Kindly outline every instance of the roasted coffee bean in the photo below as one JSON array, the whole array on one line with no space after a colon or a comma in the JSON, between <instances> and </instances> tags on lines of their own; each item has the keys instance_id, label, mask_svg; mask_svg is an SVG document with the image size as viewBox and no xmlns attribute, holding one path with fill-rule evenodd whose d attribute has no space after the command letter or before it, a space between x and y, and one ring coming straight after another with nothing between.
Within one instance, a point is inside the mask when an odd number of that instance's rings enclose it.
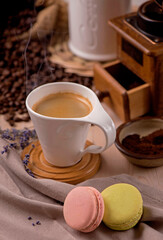
<instances>
[{"instance_id":1,"label":"roasted coffee bean","mask_svg":"<svg viewBox=\"0 0 163 240\"><path fill-rule=\"evenodd\" d=\"M13 63L13 64L16 68L19 64L17 60L14 60Z\"/></svg>"},{"instance_id":2,"label":"roasted coffee bean","mask_svg":"<svg viewBox=\"0 0 163 240\"><path fill-rule=\"evenodd\" d=\"M10 114L6 114L4 117L5 120L8 121L11 119L11 115Z\"/></svg>"},{"instance_id":3,"label":"roasted coffee bean","mask_svg":"<svg viewBox=\"0 0 163 240\"><path fill-rule=\"evenodd\" d=\"M22 120L22 118L18 116L14 116L13 121L16 122L21 122Z\"/></svg>"},{"instance_id":4,"label":"roasted coffee bean","mask_svg":"<svg viewBox=\"0 0 163 240\"><path fill-rule=\"evenodd\" d=\"M58 79L61 79L63 77L63 73L62 70L56 70L55 75Z\"/></svg>"},{"instance_id":5,"label":"roasted coffee bean","mask_svg":"<svg viewBox=\"0 0 163 240\"><path fill-rule=\"evenodd\" d=\"M20 115L21 114L23 113L22 109L18 109L17 111Z\"/></svg>"},{"instance_id":6,"label":"roasted coffee bean","mask_svg":"<svg viewBox=\"0 0 163 240\"><path fill-rule=\"evenodd\" d=\"M63 78L62 81L65 82L69 82L69 79L67 78Z\"/></svg>"},{"instance_id":7,"label":"roasted coffee bean","mask_svg":"<svg viewBox=\"0 0 163 240\"><path fill-rule=\"evenodd\" d=\"M8 41L5 43L5 48L7 49L11 49L13 45L12 42Z\"/></svg>"},{"instance_id":8,"label":"roasted coffee bean","mask_svg":"<svg viewBox=\"0 0 163 240\"><path fill-rule=\"evenodd\" d=\"M14 120L10 120L8 121L11 126L14 126L15 124Z\"/></svg>"},{"instance_id":9,"label":"roasted coffee bean","mask_svg":"<svg viewBox=\"0 0 163 240\"><path fill-rule=\"evenodd\" d=\"M10 71L8 69L4 69L2 73L3 76L6 77L10 75Z\"/></svg>"},{"instance_id":10,"label":"roasted coffee bean","mask_svg":"<svg viewBox=\"0 0 163 240\"><path fill-rule=\"evenodd\" d=\"M0 67L3 67L4 63L4 61L0 61ZM2 70L1 68L0 71Z\"/></svg>"},{"instance_id":11,"label":"roasted coffee bean","mask_svg":"<svg viewBox=\"0 0 163 240\"><path fill-rule=\"evenodd\" d=\"M84 85L88 87L91 87L91 83L90 78L86 77L84 78L83 79Z\"/></svg>"},{"instance_id":12,"label":"roasted coffee bean","mask_svg":"<svg viewBox=\"0 0 163 240\"><path fill-rule=\"evenodd\" d=\"M20 106L22 104L20 102L16 101L15 104L15 106Z\"/></svg>"},{"instance_id":13,"label":"roasted coffee bean","mask_svg":"<svg viewBox=\"0 0 163 240\"><path fill-rule=\"evenodd\" d=\"M29 119L30 119L28 114L25 114L21 116L22 121L29 121Z\"/></svg>"},{"instance_id":14,"label":"roasted coffee bean","mask_svg":"<svg viewBox=\"0 0 163 240\"><path fill-rule=\"evenodd\" d=\"M14 102L12 101L11 101L7 104L11 107L14 106Z\"/></svg>"},{"instance_id":15,"label":"roasted coffee bean","mask_svg":"<svg viewBox=\"0 0 163 240\"><path fill-rule=\"evenodd\" d=\"M3 106L3 108L1 112L3 114L4 114L8 113L8 110L6 106Z\"/></svg>"}]
</instances>

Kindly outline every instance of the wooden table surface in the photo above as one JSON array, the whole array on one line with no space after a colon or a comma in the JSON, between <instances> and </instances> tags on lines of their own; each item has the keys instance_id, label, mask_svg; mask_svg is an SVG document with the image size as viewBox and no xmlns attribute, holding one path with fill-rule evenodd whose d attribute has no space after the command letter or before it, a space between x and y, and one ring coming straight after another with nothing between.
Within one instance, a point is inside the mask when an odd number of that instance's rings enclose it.
<instances>
[{"instance_id":1,"label":"wooden table surface","mask_svg":"<svg viewBox=\"0 0 163 240\"><path fill-rule=\"evenodd\" d=\"M111 147L101 154L102 159L101 164L99 171L95 174L93 178L106 177L122 174L128 174L134 177L138 180L146 184L154 187L158 189L163 190L163 166L155 168L144 168L136 166L132 164L126 160L115 146L114 143ZM98 127L94 126L93 126L90 131L88 137L88 139L95 143L96 144L103 146L105 143L105 138L103 132ZM104 103L103 102L103 107L113 120L115 124L117 128L122 122L112 110ZM15 128L20 129L27 127L32 129L33 127L32 123L30 122L26 123L22 122L17 124ZM0 116L0 126L2 129L11 128L7 122L5 122L3 116Z\"/></svg>"}]
</instances>

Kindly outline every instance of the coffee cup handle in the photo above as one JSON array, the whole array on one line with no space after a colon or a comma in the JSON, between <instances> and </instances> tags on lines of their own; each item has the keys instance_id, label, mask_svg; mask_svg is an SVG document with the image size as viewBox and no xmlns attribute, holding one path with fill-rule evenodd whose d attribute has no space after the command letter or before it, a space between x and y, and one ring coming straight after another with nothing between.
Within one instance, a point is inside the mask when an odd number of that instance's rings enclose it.
<instances>
[{"instance_id":1,"label":"coffee cup handle","mask_svg":"<svg viewBox=\"0 0 163 240\"><path fill-rule=\"evenodd\" d=\"M88 123L96 125L101 128L105 135L106 141L105 146L101 147L102 146L92 145L91 145L86 148L81 152L82 156L86 154L87 153L92 153L96 154L100 153L104 151L114 143L116 135L116 129L114 124L112 120L109 115L108 115L100 104L98 104L98 107L89 115L85 121Z\"/></svg>"}]
</instances>

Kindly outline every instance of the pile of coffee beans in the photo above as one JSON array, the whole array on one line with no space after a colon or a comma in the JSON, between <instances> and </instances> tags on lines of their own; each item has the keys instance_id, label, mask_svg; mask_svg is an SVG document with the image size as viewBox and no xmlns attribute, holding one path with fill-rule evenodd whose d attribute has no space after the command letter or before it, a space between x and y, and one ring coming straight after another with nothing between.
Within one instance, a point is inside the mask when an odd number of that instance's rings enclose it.
<instances>
[{"instance_id":1,"label":"pile of coffee beans","mask_svg":"<svg viewBox=\"0 0 163 240\"><path fill-rule=\"evenodd\" d=\"M40 41L39 39L15 40L12 39L18 35L26 31L27 31L36 20L36 16L35 12L29 9L24 9L26 10L20 12L17 16L13 16L9 17L7 26L4 30L0 30L1 39L0 37L0 114L5 114L5 119L9 122L11 126L14 126L14 123L20 121L29 121L29 116L25 104L25 100L28 93L36 87L46 83L53 82L61 81L74 82L79 83L93 89L93 79L86 77L82 77L72 73L66 73L62 67L51 63L48 60L49 53L47 52L48 38Z\"/></svg>"}]
</instances>

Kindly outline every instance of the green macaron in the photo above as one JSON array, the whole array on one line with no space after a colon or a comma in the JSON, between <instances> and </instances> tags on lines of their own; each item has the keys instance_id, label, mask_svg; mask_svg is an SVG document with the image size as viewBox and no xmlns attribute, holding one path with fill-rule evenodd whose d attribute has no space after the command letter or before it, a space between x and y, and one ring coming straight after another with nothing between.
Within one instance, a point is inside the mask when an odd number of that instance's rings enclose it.
<instances>
[{"instance_id":1,"label":"green macaron","mask_svg":"<svg viewBox=\"0 0 163 240\"><path fill-rule=\"evenodd\" d=\"M141 194L137 188L130 184L123 183L119 183L110 186L107 188L103 190L102 195L104 202L105 210L104 214L103 221L109 228L116 230L127 230L133 227L137 224L141 217L143 212L143 202Z\"/></svg>"}]
</instances>

